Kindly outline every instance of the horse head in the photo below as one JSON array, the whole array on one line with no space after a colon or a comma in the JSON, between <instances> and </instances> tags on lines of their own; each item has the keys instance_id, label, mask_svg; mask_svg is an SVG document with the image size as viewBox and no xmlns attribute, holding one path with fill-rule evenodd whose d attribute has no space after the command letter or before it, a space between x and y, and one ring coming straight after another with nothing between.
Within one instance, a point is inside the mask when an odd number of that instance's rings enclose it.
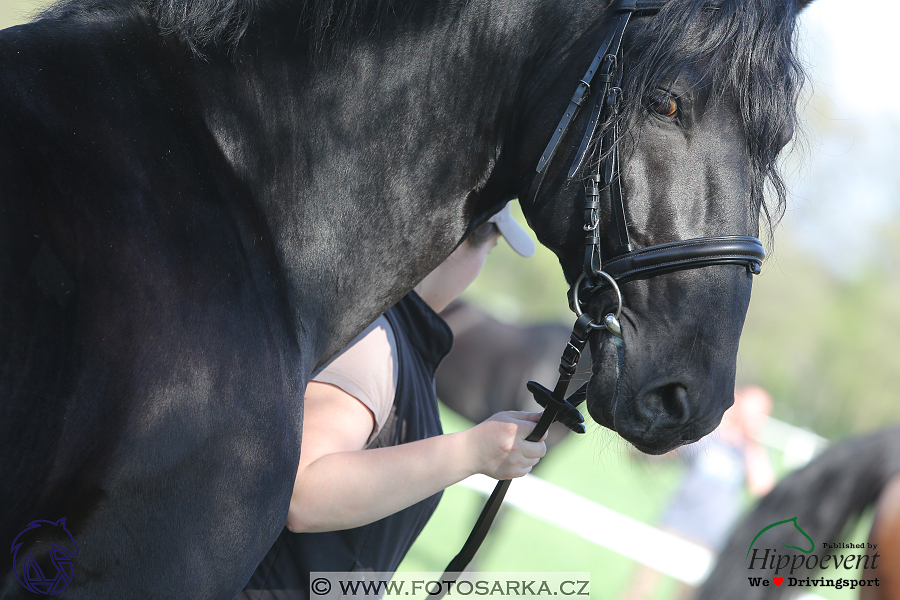
<instances>
[{"instance_id":1,"label":"horse head","mask_svg":"<svg viewBox=\"0 0 900 600\"><path fill-rule=\"evenodd\" d=\"M593 374L586 393L590 416L645 452L658 454L697 440L714 429L733 400L737 349L755 274L763 253L758 241L760 216L772 223L782 211L785 192L774 161L793 134L796 95L803 77L792 52L795 18L805 5L781 0L636 2L611 1L596 34L581 37L610 44L596 55L601 65L608 60L606 90L595 80L587 91L581 73L597 47L569 47L554 79L548 78L531 92L532 104L519 153L520 193L526 218L542 243L555 251L571 286L574 305L592 315L598 334L591 336ZM745 249L743 260L706 261L690 252L696 244L702 253L730 252L732 243ZM584 106L567 129L561 121L555 155L546 126L577 110L579 99ZM644 272L632 267L643 250L656 266ZM604 316L620 311L615 331L602 327ZM768 208L762 197L768 183L777 200ZM623 5L630 9L630 20L621 18ZM596 122L597 134L584 134ZM576 98L567 96L576 85Z\"/></svg>"}]
</instances>

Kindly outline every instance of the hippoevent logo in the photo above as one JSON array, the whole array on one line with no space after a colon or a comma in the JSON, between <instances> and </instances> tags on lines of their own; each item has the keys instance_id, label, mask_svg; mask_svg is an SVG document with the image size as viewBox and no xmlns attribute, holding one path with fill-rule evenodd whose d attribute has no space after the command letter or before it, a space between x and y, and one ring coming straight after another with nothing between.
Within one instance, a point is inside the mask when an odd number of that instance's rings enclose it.
<instances>
[{"instance_id":1,"label":"hippoevent logo","mask_svg":"<svg viewBox=\"0 0 900 600\"><path fill-rule=\"evenodd\" d=\"M857 587L880 586L879 578L858 579L846 577L849 571L861 568L873 570L878 568L877 544L865 543L821 543L821 552L816 552L816 544L813 539L797 522L797 516L764 526L750 543L745 559L748 564L748 569L755 572L748 577L750 586L825 587L857 589ZM766 536L765 542L780 540L784 549L765 547L765 543L757 544L761 536L777 527L778 531ZM818 568L826 573L818 578L806 576L794 576L795 571L806 572ZM827 551L836 549L865 550L865 553L832 553ZM789 545L782 540L797 540L800 545Z\"/></svg>"},{"instance_id":2,"label":"hippoevent logo","mask_svg":"<svg viewBox=\"0 0 900 600\"><path fill-rule=\"evenodd\" d=\"M42 520L33 521L15 537L11 547L15 575L19 583L26 589L37 594L48 595L56 594L66 589L73 578L73 559L79 554L79 549L72 535L65 526L65 517L54 522Z\"/></svg>"}]
</instances>

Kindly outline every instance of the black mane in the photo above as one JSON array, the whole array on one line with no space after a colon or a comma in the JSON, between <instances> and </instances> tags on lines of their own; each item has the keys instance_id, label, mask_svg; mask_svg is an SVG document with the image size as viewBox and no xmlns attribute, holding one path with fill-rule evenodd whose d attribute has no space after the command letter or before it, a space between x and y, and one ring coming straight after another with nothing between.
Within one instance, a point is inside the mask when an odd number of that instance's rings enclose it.
<instances>
[{"instance_id":1,"label":"black mane","mask_svg":"<svg viewBox=\"0 0 900 600\"><path fill-rule=\"evenodd\" d=\"M407 0L284 0L61 0L41 16L53 17L78 12L88 12L100 10L124 10L138 8L146 10L158 24L163 34L175 34L182 39L199 55L222 49L229 50L235 47L261 13L269 9L276 10L286 18L296 18L298 34L308 37L314 48L333 38L343 39L356 34L366 34L377 29L385 20L400 20L422 4Z\"/></svg>"},{"instance_id":2,"label":"black mane","mask_svg":"<svg viewBox=\"0 0 900 600\"><path fill-rule=\"evenodd\" d=\"M796 53L794 34L798 4L793 0L720 0L717 10L709 10L709 0L671 0L654 19L637 19L630 31L628 44L629 60L622 89L634 99L644 99L666 82L674 80L681 71L698 66L708 69L715 93L721 96L732 95L738 99L748 142L748 152L752 165L752 202L761 209L771 228L784 213L787 191L776 162L780 150L795 128L797 99L805 77ZM199 55L217 50L234 48L260 13L268 9L281 11L286 18L296 18L298 35L308 38L312 50L321 49L325 44L375 32L387 22L400 22L417 10L424 11L427 2L411 0L297 0L293 10L286 0L63 0L44 13L43 17L101 10L144 9L154 18L163 34L176 34ZM627 122L640 117L643 102L630 102L622 117ZM774 195L773 207L763 200L767 183Z\"/></svg>"},{"instance_id":3,"label":"black mane","mask_svg":"<svg viewBox=\"0 0 900 600\"><path fill-rule=\"evenodd\" d=\"M717 10L709 10L708 0L673 0L660 11L657 19L637 19L628 43L629 58L623 84L624 93L642 100L630 102L622 117L627 122L641 117L645 98L687 69L698 67L706 69L716 97L734 96L739 104L748 143L747 151L752 165L752 202L761 209L771 228L783 214L786 203L786 188L777 165L777 154L795 130L797 99L806 76L796 54L794 31L798 6L792 0L721 0ZM768 206L763 198L767 182L774 194L774 206Z\"/></svg>"}]
</instances>

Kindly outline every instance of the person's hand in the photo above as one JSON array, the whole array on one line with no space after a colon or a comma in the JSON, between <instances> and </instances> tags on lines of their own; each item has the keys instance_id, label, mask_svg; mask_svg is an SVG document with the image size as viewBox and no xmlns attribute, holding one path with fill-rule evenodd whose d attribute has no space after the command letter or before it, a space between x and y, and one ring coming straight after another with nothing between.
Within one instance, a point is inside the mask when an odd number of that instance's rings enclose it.
<instances>
[{"instance_id":1,"label":"person's hand","mask_svg":"<svg viewBox=\"0 0 900 600\"><path fill-rule=\"evenodd\" d=\"M510 411L497 414L467 431L471 438L471 449L474 453L475 472L484 474L499 480L516 478L528 474L546 452L545 435L539 442L531 442L524 440L533 430L541 414L517 411Z\"/></svg>"}]
</instances>

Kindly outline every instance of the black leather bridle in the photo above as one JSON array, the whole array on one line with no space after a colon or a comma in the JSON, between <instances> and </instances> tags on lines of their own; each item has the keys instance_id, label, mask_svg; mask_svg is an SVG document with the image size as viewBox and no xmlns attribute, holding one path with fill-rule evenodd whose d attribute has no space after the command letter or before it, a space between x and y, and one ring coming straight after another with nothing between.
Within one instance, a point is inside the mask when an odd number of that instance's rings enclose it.
<instances>
[{"instance_id":1,"label":"black leather bridle","mask_svg":"<svg viewBox=\"0 0 900 600\"><path fill-rule=\"evenodd\" d=\"M578 317L560 362L558 383L552 391L533 381L526 386L545 411L527 440L539 441L554 420L558 420L577 433L584 433L583 418L577 408L586 398L587 382L566 399L565 395L583 350L592 332L605 328L617 350L619 372L624 358L624 344L619 320L623 303L619 284L672 272L715 265L744 265L751 274L759 274L766 251L757 237L733 235L695 238L634 249L630 239L620 176L617 121L622 79L622 39L631 16L656 14L668 0L616 0L608 32L585 75L579 82L567 108L540 158L527 200L531 202L538 196L549 167L570 126L583 107L590 105L588 122L577 153L568 173L569 182L581 172L592 147L600 155L594 171L585 177L584 228L586 233L583 271L572 288L572 304ZM444 580L454 581L470 562L487 533L511 481L505 480L498 483L463 548L445 570ZM601 191L609 189L613 254L605 263L601 256L600 220ZM582 296L592 297L610 291L614 292L618 306L598 323L581 308ZM592 144L601 123L606 127L598 143ZM706 4L706 10L718 10L714 3Z\"/></svg>"},{"instance_id":2,"label":"black leather bridle","mask_svg":"<svg viewBox=\"0 0 900 600\"><path fill-rule=\"evenodd\" d=\"M581 109L592 98L590 116L577 153L568 172L568 181L572 180L581 172L598 127L604 123L608 125L595 148L600 157L595 171L585 178L584 229L586 233L583 274L576 283L572 296L576 311L580 313L581 284L586 282L588 295L593 295L627 281L646 278L665 273L720 264L745 265L754 275L759 272L765 253L759 239L748 236L726 236L697 238L634 250L629 234L619 169L618 130L618 108L621 96L622 60L621 46L627 24L633 15L656 14L665 4L667 0L617 0L614 6L610 29L583 78L579 82L567 108L538 163L536 175L529 190L528 201L533 201L539 194L544 178L562 140ZM605 265L601 259L599 223L601 191L609 189L610 229L613 254ZM707 10L716 10L715 4L707 4Z\"/></svg>"}]
</instances>

